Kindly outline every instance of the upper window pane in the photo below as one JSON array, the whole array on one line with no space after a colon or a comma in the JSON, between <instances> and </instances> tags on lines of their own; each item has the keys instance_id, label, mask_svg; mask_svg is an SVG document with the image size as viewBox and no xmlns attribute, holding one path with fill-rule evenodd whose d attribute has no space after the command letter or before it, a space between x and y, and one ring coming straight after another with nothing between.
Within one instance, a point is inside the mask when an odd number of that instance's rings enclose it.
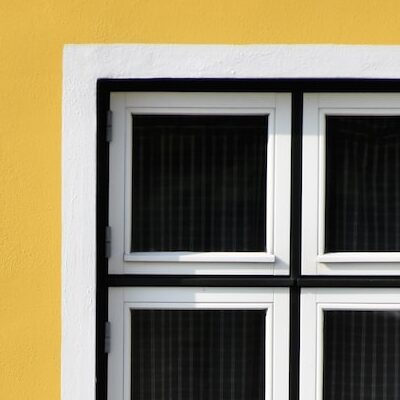
<instances>
[{"instance_id":1,"label":"upper window pane","mask_svg":"<svg viewBox=\"0 0 400 400\"><path fill-rule=\"evenodd\" d=\"M215 252L266 251L266 197L267 131L268 117L246 115L133 115L132 197L132 221L131 252L177 251Z\"/></svg>"},{"instance_id":2,"label":"upper window pane","mask_svg":"<svg viewBox=\"0 0 400 400\"><path fill-rule=\"evenodd\" d=\"M326 185L325 252L400 251L400 116L326 116Z\"/></svg>"}]
</instances>

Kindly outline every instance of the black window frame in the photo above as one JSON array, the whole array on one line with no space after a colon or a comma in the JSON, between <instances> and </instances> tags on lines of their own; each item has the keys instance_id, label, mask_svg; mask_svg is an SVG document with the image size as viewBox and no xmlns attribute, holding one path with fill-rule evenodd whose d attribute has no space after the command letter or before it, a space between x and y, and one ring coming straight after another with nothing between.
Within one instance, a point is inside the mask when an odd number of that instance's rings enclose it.
<instances>
[{"instance_id":1,"label":"black window frame","mask_svg":"<svg viewBox=\"0 0 400 400\"><path fill-rule=\"evenodd\" d=\"M290 347L289 400L298 400L299 396L300 302L300 292L302 287L390 288L400 288L400 276L305 276L301 274L301 264L302 142L303 94L308 93L332 92L339 93L379 93L400 92L400 80L394 79L168 79L104 79L97 80L97 128L96 225L97 256L96 285L96 400L107 400L107 355L104 350L105 332L105 325L108 318L108 289L112 287L146 286L247 287L283 287L290 288ZM108 222L108 183L109 157L107 135L107 112L109 108L110 93L123 91L162 92L282 92L291 93L292 97L291 119L292 123L290 238L290 273L289 277L277 276L159 275L108 275L107 266L105 232Z\"/></svg>"}]
</instances>

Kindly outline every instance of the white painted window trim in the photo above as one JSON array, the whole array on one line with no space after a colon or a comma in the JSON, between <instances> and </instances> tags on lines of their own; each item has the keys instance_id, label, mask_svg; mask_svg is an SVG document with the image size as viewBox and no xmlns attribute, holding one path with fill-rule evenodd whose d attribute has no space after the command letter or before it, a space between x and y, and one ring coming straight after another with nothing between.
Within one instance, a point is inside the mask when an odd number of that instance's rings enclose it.
<instances>
[{"instance_id":1,"label":"white painted window trim","mask_svg":"<svg viewBox=\"0 0 400 400\"><path fill-rule=\"evenodd\" d=\"M61 392L62 400L95 400L95 359L96 227L96 81L101 78L274 78L355 78L400 79L400 46L306 45L86 45L68 45L64 47L63 70L62 175L62 362Z\"/></svg>"},{"instance_id":2,"label":"white painted window trim","mask_svg":"<svg viewBox=\"0 0 400 400\"><path fill-rule=\"evenodd\" d=\"M108 359L108 399L130 400L130 378L131 374L130 365L131 309L245 309L249 310L262 309L266 310L265 351L265 400L275 400L288 399L289 365L289 295L289 288L189 288L185 287L157 288L129 287L131 288L110 288L109 312L112 332L111 349Z\"/></svg>"},{"instance_id":3,"label":"white painted window trim","mask_svg":"<svg viewBox=\"0 0 400 400\"><path fill-rule=\"evenodd\" d=\"M325 119L326 115L400 115L400 93L316 93L304 95L303 134L303 155L302 230L302 274L339 275L400 275L400 252L354 252L324 253L325 223Z\"/></svg>"},{"instance_id":4,"label":"white painted window trim","mask_svg":"<svg viewBox=\"0 0 400 400\"><path fill-rule=\"evenodd\" d=\"M300 334L301 338L300 351L300 400L323 400L323 316L324 310L400 310L400 289L375 289L371 288L353 289L355 288L337 289L319 288L313 289L302 289L301 294L301 313Z\"/></svg>"},{"instance_id":5,"label":"white painted window trim","mask_svg":"<svg viewBox=\"0 0 400 400\"><path fill-rule=\"evenodd\" d=\"M126 273L151 274L245 274L289 275L290 215L291 111L291 95L286 93L161 93L154 92L148 93L139 92L122 93L111 93L110 109L113 113L113 139L110 145L110 160L109 221L112 231L111 256L109 260L109 272L121 274ZM267 179L266 214L266 252L172 252L134 253L130 251L131 235L132 152L132 114L149 114L167 114L268 115Z\"/></svg>"}]
</instances>

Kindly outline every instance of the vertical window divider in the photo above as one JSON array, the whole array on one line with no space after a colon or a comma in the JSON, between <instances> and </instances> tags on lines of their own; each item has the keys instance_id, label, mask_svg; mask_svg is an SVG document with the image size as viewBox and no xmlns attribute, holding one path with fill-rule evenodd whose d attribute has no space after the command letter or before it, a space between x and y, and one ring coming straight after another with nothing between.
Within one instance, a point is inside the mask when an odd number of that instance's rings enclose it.
<instances>
[{"instance_id":1,"label":"vertical window divider","mask_svg":"<svg viewBox=\"0 0 400 400\"><path fill-rule=\"evenodd\" d=\"M289 355L289 400L299 400L299 394L300 332L300 289L298 282L301 272L301 225L302 193L301 189L302 169L302 159L303 93L301 90L292 91L291 124L292 135L291 162L291 205L290 222L291 226L290 237L290 279L293 285L290 288L290 317L289 326L290 332Z\"/></svg>"}]
</instances>

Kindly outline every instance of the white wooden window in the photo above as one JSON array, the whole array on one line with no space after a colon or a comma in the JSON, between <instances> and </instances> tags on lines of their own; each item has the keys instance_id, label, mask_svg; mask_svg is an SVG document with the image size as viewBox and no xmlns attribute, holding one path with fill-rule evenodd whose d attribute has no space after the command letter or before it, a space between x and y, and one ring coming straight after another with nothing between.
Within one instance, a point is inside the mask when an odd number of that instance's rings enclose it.
<instances>
[{"instance_id":1,"label":"white wooden window","mask_svg":"<svg viewBox=\"0 0 400 400\"><path fill-rule=\"evenodd\" d=\"M108 358L108 398L130 400L132 387L135 383L131 382L131 313L135 310L198 310L265 310L265 375L264 379L266 400L280 400L288 398L289 360L289 288L190 288L185 287L167 288L147 288L132 287L128 288L110 288L109 313L112 332L111 351Z\"/></svg>"},{"instance_id":2,"label":"white wooden window","mask_svg":"<svg viewBox=\"0 0 400 400\"><path fill-rule=\"evenodd\" d=\"M398 46L286 45L226 46L168 45L66 45L64 49L63 72L63 169L62 190L63 203L62 244L62 399L94 399L96 383L95 365L96 275L96 88L98 80L106 77L123 79L132 78L234 78L267 79L338 78L399 79L400 50ZM308 217L302 221L311 233L318 225L313 218ZM316 271L317 251L311 253L312 274ZM114 271L120 272L125 269L120 262ZM312 203L311 214L317 211ZM178 65L176 59L185 61ZM313 396L306 396L305 400L310 400ZM124 258L122 248L120 261Z\"/></svg>"},{"instance_id":3,"label":"white wooden window","mask_svg":"<svg viewBox=\"0 0 400 400\"><path fill-rule=\"evenodd\" d=\"M132 93L111 93L111 107L113 114L113 138L110 144L109 218L112 234L111 256L109 260L109 273L168 274L254 274L287 275L289 271L290 188L291 108L290 94L258 93L153 93L134 92ZM132 146L133 116L147 116L145 115L170 116L264 116L268 119L267 132L266 190L265 219L266 243L263 251L203 252L179 251L132 251ZM243 168L238 161L238 169ZM191 182L194 186L199 183Z\"/></svg>"},{"instance_id":4,"label":"white wooden window","mask_svg":"<svg viewBox=\"0 0 400 400\"><path fill-rule=\"evenodd\" d=\"M374 391L374 395L381 396L382 392L397 391L398 348L397 344L400 331L398 321L400 314L400 289L338 289L316 288L314 289L302 289L301 296L301 327L300 366L300 400L319 400L333 398L332 390L336 390L336 396L341 396L345 390L346 398L359 398L361 391ZM342 323L339 332L329 332L323 322L328 318L327 312L337 311L339 316L343 313L354 311L346 323ZM365 323L372 318L373 323ZM324 356L324 348L329 351ZM324 365L329 371L324 371ZM323 357L330 357L329 361ZM330 342L324 343L328 338ZM333 329L330 324L328 328Z\"/></svg>"},{"instance_id":5,"label":"white wooden window","mask_svg":"<svg viewBox=\"0 0 400 400\"><path fill-rule=\"evenodd\" d=\"M378 248L364 246L362 251L339 250L335 251L327 250L327 215L332 199L326 198L329 188L338 183L327 179L327 128L332 119L339 117L345 122L351 119L361 121L366 118L386 120L400 118L400 95L392 93L358 93L339 93L304 94L303 145L303 173L302 222L302 273L308 275L316 274L339 275L396 275L400 273L400 253L391 249L385 250L384 245ZM353 154L346 155L351 163L356 162L358 170L364 170L363 175L365 182L349 181L348 190L353 196L343 195L344 201L352 202L348 207L352 209L336 218L345 220L354 217L355 214L364 212L366 218L375 218L367 227L368 221L360 225L361 217L353 222L355 230L348 235L336 232L341 242L355 240L357 228L359 236L373 234L379 236L374 240L386 244L395 233L389 229L383 235L375 226L383 218L395 225L395 214L391 213L384 197L379 204L364 209L357 203L358 195L371 195L396 198L395 185L399 168L395 167L380 175L374 172L368 180L367 165L376 170L387 161L389 156L396 160L393 147L388 144L381 156L377 156L371 161L367 161L366 145L360 151L352 150ZM343 170L340 180L348 180L350 176L346 171L347 165L337 166ZM380 188L381 181L386 181L386 193ZM349 125L349 135L353 128ZM397 209L394 203L393 210ZM377 131L377 137L381 134Z\"/></svg>"}]
</instances>

